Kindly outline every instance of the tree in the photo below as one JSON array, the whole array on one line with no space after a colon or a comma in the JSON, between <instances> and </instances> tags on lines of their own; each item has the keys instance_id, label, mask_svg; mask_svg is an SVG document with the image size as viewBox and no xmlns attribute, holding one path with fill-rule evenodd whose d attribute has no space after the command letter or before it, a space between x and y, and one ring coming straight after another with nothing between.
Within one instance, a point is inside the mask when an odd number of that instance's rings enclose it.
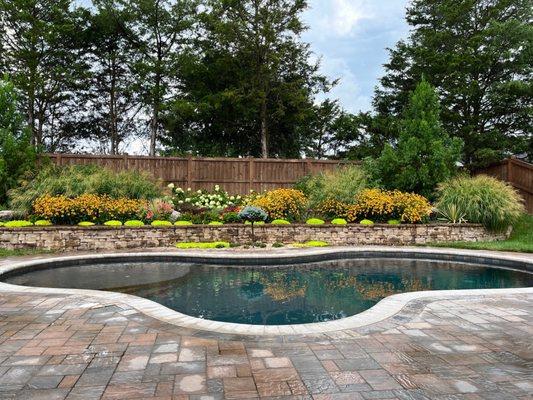
<instances>
[{"instance_id":1,"label":"tree","mask_svg":"<svg viewBox=\"0 0 533 400\"><path fill-rule=\"evenodd\" d=\"M440 119L440 109L438 96L433 87L423 79L412 94L400 125L400 135L396 145L387 144L379 158L370 164L375 179L388 189L398 189L403 191L414 192L431 198L437 185L454 175L457 170L457 164L461 158L462 142L457 138L450 138L442 126Z\"/></svg>"},{"instance_id":2,"label":"tree","mask_svg":"<svg viewBox=\"0 0 533 400\"><path fill-rule=\"evenodd\" d=\"M137 83L136 87L146 111L150 116L150 142L149 153L153 156L156 152L156 146L159 139L162 122L162 112L165 108L168 101L176 97L179 92L179 81L177 77L180 70L184 51L188 48L196 18L197 10L197 2L193 0L179 0L174 2L167 0L134 0L132 1L123 1L126 11L131 17L125 24L126 30L131 33L129 37L139 56L135 64L135 71Z\"/></svg>"},{"instance_id":3,"label":"tree","mask_svg":"<svg viewBox=\"0 0 533 400\"><path fill-rule=\"evenodd\" d=\"M308 6L305 0L212 0L207 2L206 10L200 17L202 30L207 33L197 41L197 51L190 55L187 67L182 71L183 97L173 104L168 124L170 132L165 141L170 148L184 144L191 150L210 155L273 156L300 156L303 132L302 127L313 113L313 97L319 91L327 90L331 83L318 73L318 63L311 63L309 45L300 41L300 34L306 29L299 17Z\"/></svg>"},{"instance_id":4,"label":"tree","mask_svg":"<svg viewBox=\"0 0 533 400\"><path fill-rule=\"evenodd\" d=\"M442 121L447 131L464 141L464 161L471 169L510 154L528 153L532 159L533 115L533 64L531 56L533 52L533 27L530 22L533 16L530 0L414 0L407 10L407 22L413 27L409 39L400 42L390 52L390 60L385 66L386 72L376 93L374 104L379 126L388 116L399 116L408 103L409 95L423 76L437 89L442 105ZM385 136L391 124L384 124Z\"/></svg>"},{"instance_id":5,"label":"tree","mask_svg":"<svg viewBox=\"0 0 533 400\"><path fill-rule=\"evenodd\" d=\"M32 143L37 146L43 145L52 150L62 145L63 126L80 105L76 103L74 93L78 90L79 78L85 69L76 42L76 36L84 27L77 11L71 10L71 0L0 0L0 41L3 47L0 56L0 73L7 73L21 94L20 100L31 131Z\"/></svg>"},{"instance_id":6,"label":"tree","mask_svg":"<svg viewBox=\"0 0 533 400\"><path fill-rule=\"evenodd\" d=\"M342 155L350 144L359 139L360 134L358 121L355 115L345 112L339 105L337 100L333 101L328 99L320 104L314 106L313 113L308 120L308 124L303 129L307 130L302 136L305 141L304 146L305 154L309 157L320 159L323 158L337 158Z\"/></svg>"},{"instance_id":7,"label":"tree","mask_svg":"<svg viewBox=\"0 0 533 400\"><path fill-rule=\"evenodd\" d=\"M5 204L7 200L7 192L17 185L19 179L27 172L31 170L35 167L36 157L36 150L31 144L31 132L23 123L24 119L17 109L17 100L13 84L5 78L0 81L0 204Z\"/></svg>"},{"instance_id":8,"label":"tree","mask_svg":"<svg viewBox=\"0 0 533 400\"><path fill-rule=\"evenodd\" d=\"M137 121L140 103L138 94L134 90L135 80L133 70L135 59L135 52L130 40L131 32L126 31L130 17L123 8L113 0L96 0L94 4L96 12L88 17L90 24L85 36L87 62L91 67L84 96L88 111L82 119L81 114L77 129L85 132L84 137L97 139L106 143L108 148L103 150L112 154L118 154L122 141L138 129Z\"/></svg>"}]
</instances>

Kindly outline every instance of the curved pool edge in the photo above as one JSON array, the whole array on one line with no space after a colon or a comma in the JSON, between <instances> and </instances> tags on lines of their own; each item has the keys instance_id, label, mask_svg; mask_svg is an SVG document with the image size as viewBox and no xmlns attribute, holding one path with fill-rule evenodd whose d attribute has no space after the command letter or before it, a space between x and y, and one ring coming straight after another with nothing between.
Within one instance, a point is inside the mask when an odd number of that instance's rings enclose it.
<instances>
[{"instance_id":1,"label":"curved pool edge","mask_svg":"<svg viewBox=\"0 0 533 400\"><path fill-rule=\"evenodd\" d=\"M385 320L397 314L409 303L416 300L460 299L473 296L477 297L498 296L513 294L533 294L533 288L489 289L451 290L411 292L388 296L369 309L355 315L338 320L326 322L291 325L272 325L268 326L228 323L195 318L173 310L153 301L133 295L95 290L47 288L21 286L0 282L0 293L15 292L42 294L58 294L87 296L108 303L125 304L148 316L169 324L187 328L224 334L267 336L310 334L318 334L365 327ZM82 265L84 261L113 260L131 259L158 258L192 262L235 263L251 265L285 262L298 263L357 257L394 257L457 261L463 262L482 261L490 266L497 266L529 272L533 272L533 261L529 255L466 250L425 248L398 248L369 246L319 249L285 250L269 252L188 251L90 254L38 258L22 261L12 261L8 260L0 265L0 277L16 270L25 270L48 266L52 264L77 264Z\"/></svg>"}]
</instances>

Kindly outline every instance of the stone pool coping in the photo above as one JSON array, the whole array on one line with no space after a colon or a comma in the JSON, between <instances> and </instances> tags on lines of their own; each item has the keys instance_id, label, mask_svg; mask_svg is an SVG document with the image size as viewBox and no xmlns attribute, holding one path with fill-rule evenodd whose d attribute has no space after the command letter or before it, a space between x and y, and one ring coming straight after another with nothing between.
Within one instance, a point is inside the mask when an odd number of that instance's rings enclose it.
<instances>
[{"instance_id":1,"label":"stone pool coping","mask_svg":"<svg viewBox=\"0 0 533 400\"><path fill-rule=\"evenodd\" d=\"M49 267L51 263L57 266L66 265L81 265L103 260L116 262L148 259L206 263L227 265L231 264L255 266L259 265L292 264L339 259L379 257L392 258L411 258L431 260L454 261L489 265L533 273L533 255L519 253L515 254L480 251L438 248L427 248L366 246L364 247L351 247L312 249L291 249L260 251L168 251L125 253L89 254L67 256L39 257L21 261L8 259L0 264L0 277L14 272ZM270 336L309 334L317 334L364 327L380 322L397 314L409 303L416 300L437 299L456 299L471 297L497 296L511 294L533 294L533 288L449 290L412 292L388 296L371 308L360 313L343 319L326 322L305 324L264 326L219 322L192 317L170 309L158 303L132 295L95 290L28 287L0 282L0 293L16 292L48 294L84 295L109 303L124 303L149 316L170 324L193 329L228 334Z\"/></svg>"}]
</instances>

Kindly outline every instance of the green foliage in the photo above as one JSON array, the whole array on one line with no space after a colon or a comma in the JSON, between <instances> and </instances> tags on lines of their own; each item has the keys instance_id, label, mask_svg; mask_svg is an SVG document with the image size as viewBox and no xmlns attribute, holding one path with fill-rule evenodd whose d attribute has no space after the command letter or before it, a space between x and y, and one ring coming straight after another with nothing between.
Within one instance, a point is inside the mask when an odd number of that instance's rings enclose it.
<instances>
[{"instance_id":1,"label":"green foliage","mask_svg":"<svg viewBox=\"0 0 533 400\"><path fill-rule=\"evenodd\" d=\"M110 227L119 227L123 225L121 221L115 220L111 220L109 221L105 221L103 225Z\"/></svg>"},{"instance_id":2,"label":"green foliage","mask_svg":"<svg viewBox=\"0 0 533 400\"><path fill-rule=\"evenodd\" d=\"M454 203L446 203L441 205L441 208L436 210L439 216L439 219L454 224L458 224L467 222L465 218L467 213L463 211L458 204Z\"/></svg>"},{"instance_id":3,"label":"green foliage","mask_svg":"<svg viewBox=\"0 0 533 400\"><path fill-rule=\"evenodd\" d=\"M183 220L179 220L174 223L175 226L189 226L194 224L190 221Z\"/></svg>"},{"instance_id":4,"label":"green foliage","mask_svg":"<svg viewBox=\"0 0 533 400\"><path fill-rule=\"evenodd\" d=\"M457 171L457 164L460 158L462 146L460 139L451 139L442 127L440 120L440 109L438 97L434 89L430 84L423 80L417 87L411 97L402 119L400 136L396 146L387 145L378 159L367 164L375 180L380 182L385 188L417 193L432 199L436 187L439 183L455 175Z\"/></svg>"},{"instance_id":5,"label":"green foliage","mask_svg":"<svg viewBox=\"0 0 533 400\"><path fill-rule=\"evenodd\" d=\"M14 228L29 227L35 225L31 222L26 220L12 220L14 221L9 221L4 223L4 226L7 228Z\"/></svg>"},{"instance_id":6,"label":"green foliage","mask_svg":"<svg viewBox=\"0 0 533 400\"><path fill-rule=\"evenodd\" d=\"M28 212L36 199L47 194L54 196L61 195L68 197L75 197L85 194L107 195L113 198L146 199L153 199L160 196L162 191L160 186L147 174L134 171L115 172L111 170L94 165L63 167L50 166L37 174L34 179L23 182L19 188L12 190L9 194L11 207L17 210Z\"/></svg>"},{"instance_id":7,"label":"green foliage","mask_svg":"<svg viewBox=\"0 0 533 400\"><path fill-rule=\"evenodd\" d=\"M325 221L321 219L315 218L311 218L306 221L306 224L311 225L321 225L325 224Z\"/></svg>"},{"instance_id":8,"label":"green foliage","mask_svg":"<svg viewBox=\"0 0 533 400\"><path fill-rule=\"evenodd\" d=\"M217 226L224 225L224 223L220 221L213 221L207 224L210 225Z\"/></svg>"},{"instance_id":9,"label":"green foliage","mask_svg":"<svg viewBox=\"0 0 533 400\"><path fill-rule=\"evenodd\" d=\"M272 244L272 247L275 248L280 248L286 246L282 243L280 242L276 242Z\"/></svg>"},{"instance_id":10,"label":"green foliage","mask_svg":"<svg viewBox=\"0 0 533 400\"><path fill-rule=\"evenodd\" d=\"M36 226L51 226L54 224L48 220L38 220L34 222L35 227Z\"/></svg>"},{"instance_id":11,"label":"green foliage","mask_svg":"<svg viewBox=\"0 0 533 400\"><path fill-rule=\"evenodd\" d=\"M272 221L271 220L271 224L276 225L289 225L291 224L290 221L283 219L276 219Z\"/></svg>"},{"instance_id":12,"label":"green foliage","mask_svg":"<svg viewBox=\"0 0 533 400\"><path fill-rule=\"evenodd\" d=\"M225 248L229 248L231 243L227 242L220 241L218 242L185 242L177 243L176 246L179 249L206 249Z\"/></svg>"},{"instance_id":13,"label":"green foliage","mask_svg":"<svg viewBox=\"0 0 533 400\"><path fill-rule=\"evenodd\" d=\"M308 197L310 208L315 209L328 200L335 200L339 202L349 204L360 191L368 187L368 182L367 175L361 166L354 165L347 165L334 170L321 173L305 177L295 184L296 189L300 190Z\"/></svg>"},{"instance_id":14,"label":"green foliage","mask_svg":"<svg viewBox=\"0 0 533 400\"><path fill-rule=\"evenodd\" d=\"M145 225L143 221L137 220L129 220L124 223L125 228L126 227L142 227Z\"/></svg>"},{"instance_id":15,"label":"green foliage","mask_svg":"<svg viewBox=\"0 0 533 400\"><path fill-rule=\"evenodd\" d=\"M299 248L314 247L328 247L329 245L328 243L323 241L312 240L304 243L293 243L291 246Z\"/></svg>"},{"instance_id":16,"label":"green foliage","mask_svg":"<svg viewBox=\"0 0 533 400\"><path fill-rule=\"evenodd\" d=\"M77 225L81 227L91 227L95 225L95 223L88 221L81 221L83 222L79 222Z\"/></svg>"},{"instance_id":17,"label":"green foliage","mask_svg":"<svg viewBox=\"0 0 533 400\"><path fill-rule=\"evenodd\" d=\"M360 225L368 225L366 226L374 225L374 222L370 220L366 219L364 219L360 221Z\"/></svg>"},{"instance_id":18,"label":"green foliage","mask_svg":"<svg viewBox=\"0 0 533 400\"><path fill-rule=\"evenodd\" d=\"M336 225L347 225L347 221L345 219L341 218L336 218L331 221L331 224Z\"/></svg>"},{"instance_id":19,"label":"green foliage","mask_svg":"<svg viewBox=\"0 0 533 400\"><path fill-rule=\"evenodd\" d=\"M172 222L168 221L158 220L153 220L150 225L154 227L169 227L173 226Z\"/></svg>"},{"instance_id":20,"label":"green foliage","mask_svg":"<svg viewBox=\"0 0 533 400\"><path fill-rule=\"evenodd\" d=\"M514 224L510 237L506 240L498 241L476 242L460 242L432 243L431 246L454 248L473 249L496 251L508 251L529 253L533 253L533 215L523 214Z\"/></svg>"},{"instance_id":21,"label":"green foliage","mask_svg":"<svg viewBox=\"0 0 533 400\"><path fill-rule=\"evenodd\" d=\"M258 207L250 206L246 206L239 212L239 216L241 220L252 223L263 222L268 218L267 214L262 208Z\"/></svg>"},{"instance_id":22,"label":"green foliage","mask_svg":"<svg viewBox=\"0 0 533 400\"><path fill-rule=\"evenodd\" d=\"M400 225L401 223L401 221L399 220L391 219L393 220L389 220L388 219L387 224L392 225Z\"/></svg>"},{"instance_id":23,"label":"green foliage","mask_svg":"<svg viewBox=\"0 0 533 400\"><path fill-rule=\"evenodd\" d=\"M531 161L533 154L531 139L532 126L531 109L531 58L533 43L532 9L530 0L477 1L437 0L414 0L407 7L407 21L410 26L410 36L405 40L401 40L390 52L390 60L385 66L386 71L374 100L378 120L382 121L389 117L399 116L407 104L410 93L424 75L441 95L442 118L446 131L464 141L464 163L472 169L509 154L528 153ZM371 132L371 136L387 136L387 127L379 127L377 134Z\"/></svg>"},{"instance_id":24,"label":"green foliage","mask_svg":"<svg viewBox=\"0 0 533 400\"><path fill-rule=\"evenodd\" d=\"M237 223L241 222L241 218L239 216L238 212L230 211L228 212L224 212L221 214L222 218L222 221L227 224L236 223Z\"/></svg>"},{"instance_id":25,"label":"green foliage","mask_svg":"<svg viewBox=\"0 0 533 400\"><path fill-rule=\"evenodd\" d=\"M503 182L491 177L481 175L473 177L461 176L443 183L438 187L438 199L435 207L440 210L450 210L453 205L463 214L466 221L472 223L480 223L489 229L497 231L503 231L518 219L524 211L523 200L514 188Z\"/></svg>"},{"instance_id":26,"label":"green foliage","mask_svg":"<svg viewBox=\"0 0 533 400\"><path fill-rule=\"evenodd\" d=\"M6 78L0 80L0 204L5 204L7 200L7 194L10 189L16 187L22 177L29 172L35 169L37 153L30 141L31 133L23 124L23 116L17 111L17 100L14 87Z\"/></svg>"},{"instance_id":27,"label":"green foliage","mask_svg":"<svg viewBox=\"0 0 533 400\"><path fill-rule=\"evenodd\" d=\"M264 221L258 221L254 223L254 226L261 226L266 224L266 222ZM246 225L250 225L253 223L250 221L245 221L244 224Z\"/></svg>"}]
</instances>

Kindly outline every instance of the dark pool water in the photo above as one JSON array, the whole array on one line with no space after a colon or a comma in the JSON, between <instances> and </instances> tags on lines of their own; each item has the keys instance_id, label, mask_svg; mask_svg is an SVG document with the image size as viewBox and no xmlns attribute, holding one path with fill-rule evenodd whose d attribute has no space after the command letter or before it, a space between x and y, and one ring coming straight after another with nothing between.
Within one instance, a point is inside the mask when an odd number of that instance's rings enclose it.
<instances>
[{"instance_id":1,"label":"dark pool water","mask_svg":"<svg viewBox=\"0 0 533 400\"><path fill-rule=\"evenodd\" d=\"M160 303L170 308L191 316L225 322L276 325L318 322L339 319L356 314L369 308L385 297L397 293L430 290L528 287L533 285L533 274L466 264L418 260L362 259L358 260L342 260L278 267L232 267L179 263L147 263L99 264L34 271L5 279L9 283L30 286L97 289L134 294Z\"/></svg>"}]
</instances>

